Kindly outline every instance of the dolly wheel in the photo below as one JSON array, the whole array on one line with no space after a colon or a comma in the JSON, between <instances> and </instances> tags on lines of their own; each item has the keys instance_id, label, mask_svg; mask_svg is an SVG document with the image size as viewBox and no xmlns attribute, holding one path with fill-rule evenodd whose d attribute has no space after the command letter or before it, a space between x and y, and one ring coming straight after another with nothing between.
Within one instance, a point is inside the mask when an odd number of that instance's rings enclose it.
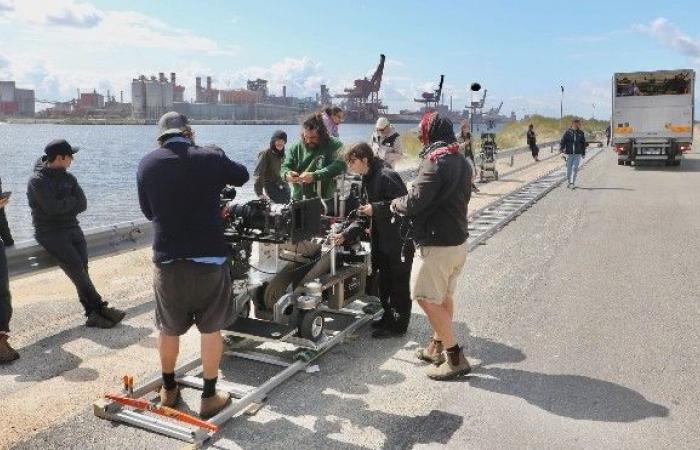
<instances>
[{"instance_id":1,"label":"dolly wheel","mask_svg":"<svg viewBox=\"0 0 700 450\"><path fill-rule=\"evenodd\" d=\"M300 312L298 330L301 337L312 341L313 342L317 342L323 336L324 326L324 318L318 311L314 310Z\"/></svg>"}]
</instances>

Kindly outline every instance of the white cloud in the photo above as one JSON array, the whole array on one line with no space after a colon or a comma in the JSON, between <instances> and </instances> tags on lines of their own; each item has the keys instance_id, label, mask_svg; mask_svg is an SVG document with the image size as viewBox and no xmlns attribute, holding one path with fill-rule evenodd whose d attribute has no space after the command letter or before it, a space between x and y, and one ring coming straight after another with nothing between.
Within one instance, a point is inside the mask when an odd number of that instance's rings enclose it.
<instances>
[{"instance_id":1,"label":"white cloud","mask_svg":"<svg viewBox=\"0 0 700 450\"><path fill-rule=\"evenodd\" d=\"M655 38L664 45L673 49L684 55L688 56L695 64L700 64L700 38L693 38L682 32L680 28L665 18L660 17L647 24L633 26L635 30L646 34Z\"/></svg>"},{"instance_id":2,"label":"white cloud","mask_svg":"<svg viewBox=\"0 0 700 450\"><path fill-rule=\"evenodd\" d=\"M12 0L0 0L0 13L11 11L14 11L15 8L14 3Z\"/></svg>"},{"instance_id":3,"label":"white cloud","mask_svg":"<svg viewBox=\"0 0 700 450\"><path fill-rule=\"evenodd\" d=\"M49 3L38 0L24 0L17 4L15 10L6 14L15 23L25 26L17 31L36 41L42 42L42 48L50 50L52 45L69 46L86 50L98 48L102 51L115 48L160 49L211 55L232 55L237 53L238 47L230 45L222 45L210 38L199 36L188 30L170 26L163 22L138 12L130 11L101 10L89 3L79 3L73 0L54 0ZM55 25L61 26L60 44L56 39Z\"/></svg>"}]
</instances>

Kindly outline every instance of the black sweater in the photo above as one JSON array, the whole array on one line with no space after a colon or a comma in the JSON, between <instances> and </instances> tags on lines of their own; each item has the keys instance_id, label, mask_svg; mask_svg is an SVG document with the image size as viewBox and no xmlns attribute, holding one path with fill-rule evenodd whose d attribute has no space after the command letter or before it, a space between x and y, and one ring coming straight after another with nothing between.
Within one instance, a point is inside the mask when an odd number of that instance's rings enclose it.
<instances>
[{"instance_id":1,"label":"black sweater","mask_svg":"<svg viewBox=\"0 0 700 450\"><path fill-rule=\"evenodd\" d=\"M155 233L153 247L154 252L153 261L157 263L174 259L228 256L219 204L221 191L227 185L241 186L248 181L249 175L245 166L230 160L219 147L197 147L185 142L171 142L146 155L139 164L137 179L140 207L146 218L153 221Z\"/></svg>"},{"instance_id":2,"label":"black sweater","mask_svg":"<svg viewBox=\"0 0 700 450\"><path fill-rule=\"evenodd\" d=\"M30 207L36 235L48 232L79 227L77 215L87 210L87 199L75 176L63 169L55 169L48 167L45 157L38 160L35 166L34 172L29 181L27 191L28 203Z\"/></svg>"}]
</instances>

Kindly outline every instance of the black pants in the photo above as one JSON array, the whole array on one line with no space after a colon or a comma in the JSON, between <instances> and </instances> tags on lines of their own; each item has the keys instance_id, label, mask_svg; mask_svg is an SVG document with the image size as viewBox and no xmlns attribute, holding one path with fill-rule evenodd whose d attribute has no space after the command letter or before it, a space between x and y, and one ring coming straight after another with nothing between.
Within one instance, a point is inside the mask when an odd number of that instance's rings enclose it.
<instances>
[{"instance_id":1,"label":"black pants","mask_svg":"<svg viewBox=\"0 0 700 450\"><path fill-rule=\"evenodd\" d=\"M407 330L410 319L412 304L410 293L410 277L413 258L413 252L406 249L405 261L401 263L400 254L385 254L380 251L374 252L374 261L378 272L379 296L385 312L385 320L390 320L389 325L397 331L402 333Z\"/></svg>"},{"instance_id":2,"label":"black pants","mask_svg":"<svg viewBox=\"0 0 700 450\"><path fill-rule=\"evenodd\" d=\"M76 287L80 301L87 316L94 310L100 310L103 304L102 298L94 286L88 274L88 259L86 242L82 230L78 227L69 229L44 232L35 236L36 240L54 257L58 260L59 265Z\"/></svg>"},{"instance_id":3,"label":"black pants","mask_svg":"<svg viewBox=\"0 0 700 450\"><path fill-rule=\"evenodd\" d=\"M12 314L11 297L9 287L9 281L7 261L5 251L5 247L1 238L0 240L0 332L9 332L9 324Z\"/></svg>"},{"instance_id":4,"label":"black pants","mask_svg":"<svg viewBox=\"0 0 700 450\"><path fill-rule=\"evenodd\" d=\"M537 158L539 153L539 147L535 144L531 144L529 145L532 155L533 158Z\"/></svg>"}]
</instances>

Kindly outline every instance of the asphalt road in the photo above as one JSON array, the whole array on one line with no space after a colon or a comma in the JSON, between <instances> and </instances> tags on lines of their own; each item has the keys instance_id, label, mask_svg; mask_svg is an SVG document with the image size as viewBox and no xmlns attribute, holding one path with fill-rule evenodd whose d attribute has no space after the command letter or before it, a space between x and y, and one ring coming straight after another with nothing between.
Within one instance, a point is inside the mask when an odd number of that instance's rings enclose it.
<instances>
[{"instance_id":1,"label":"asphalt road","mask_svg":"<svg viewBox=\"0 0 700 450\"><path fill-rule=\"evenodd\" d=\"M216 448L494 448L700 448L698 374L700 367L700 280L695 273L700 243L700 155L692 155L680 168L616 166L615 155L608 151L591 161L580 174L578 190L559 187L469 255L457 293L456 328L475 370L470 376L453 382L433 382L424 377L425 366L413 358L413 349L428 339L429 329L424 315L415 307L410 332L403 338L375 342L364 329L357 339L336 348L319 360L320 372L299 374L274 391L259 414L232 419L212 444ZM53 419L50 427L16 444L14 448L181 448L182 442L94 418L88 404L80 412ZM127 349L138 363L140 353L132 348L147 335L146 327L130 326L115 349ZM254 367L226 365L221 369L225 379L250 383L262 375ZM40 392L9 387L6 394L38 403L43 392L48 403L52 386L45 383ZM73 360L70 367L76 389L100 376ZM3 375L41 381L62 372L53 367L51 373L20 371ZM78 331L69 331L61 337L63 351L70 351ZM150 305L134 299L134 314L145 314ZM97 361L103 346L83 358ZM34 344L30 350L40 354L42 345Z\"/></svg>"}]
</instances>

